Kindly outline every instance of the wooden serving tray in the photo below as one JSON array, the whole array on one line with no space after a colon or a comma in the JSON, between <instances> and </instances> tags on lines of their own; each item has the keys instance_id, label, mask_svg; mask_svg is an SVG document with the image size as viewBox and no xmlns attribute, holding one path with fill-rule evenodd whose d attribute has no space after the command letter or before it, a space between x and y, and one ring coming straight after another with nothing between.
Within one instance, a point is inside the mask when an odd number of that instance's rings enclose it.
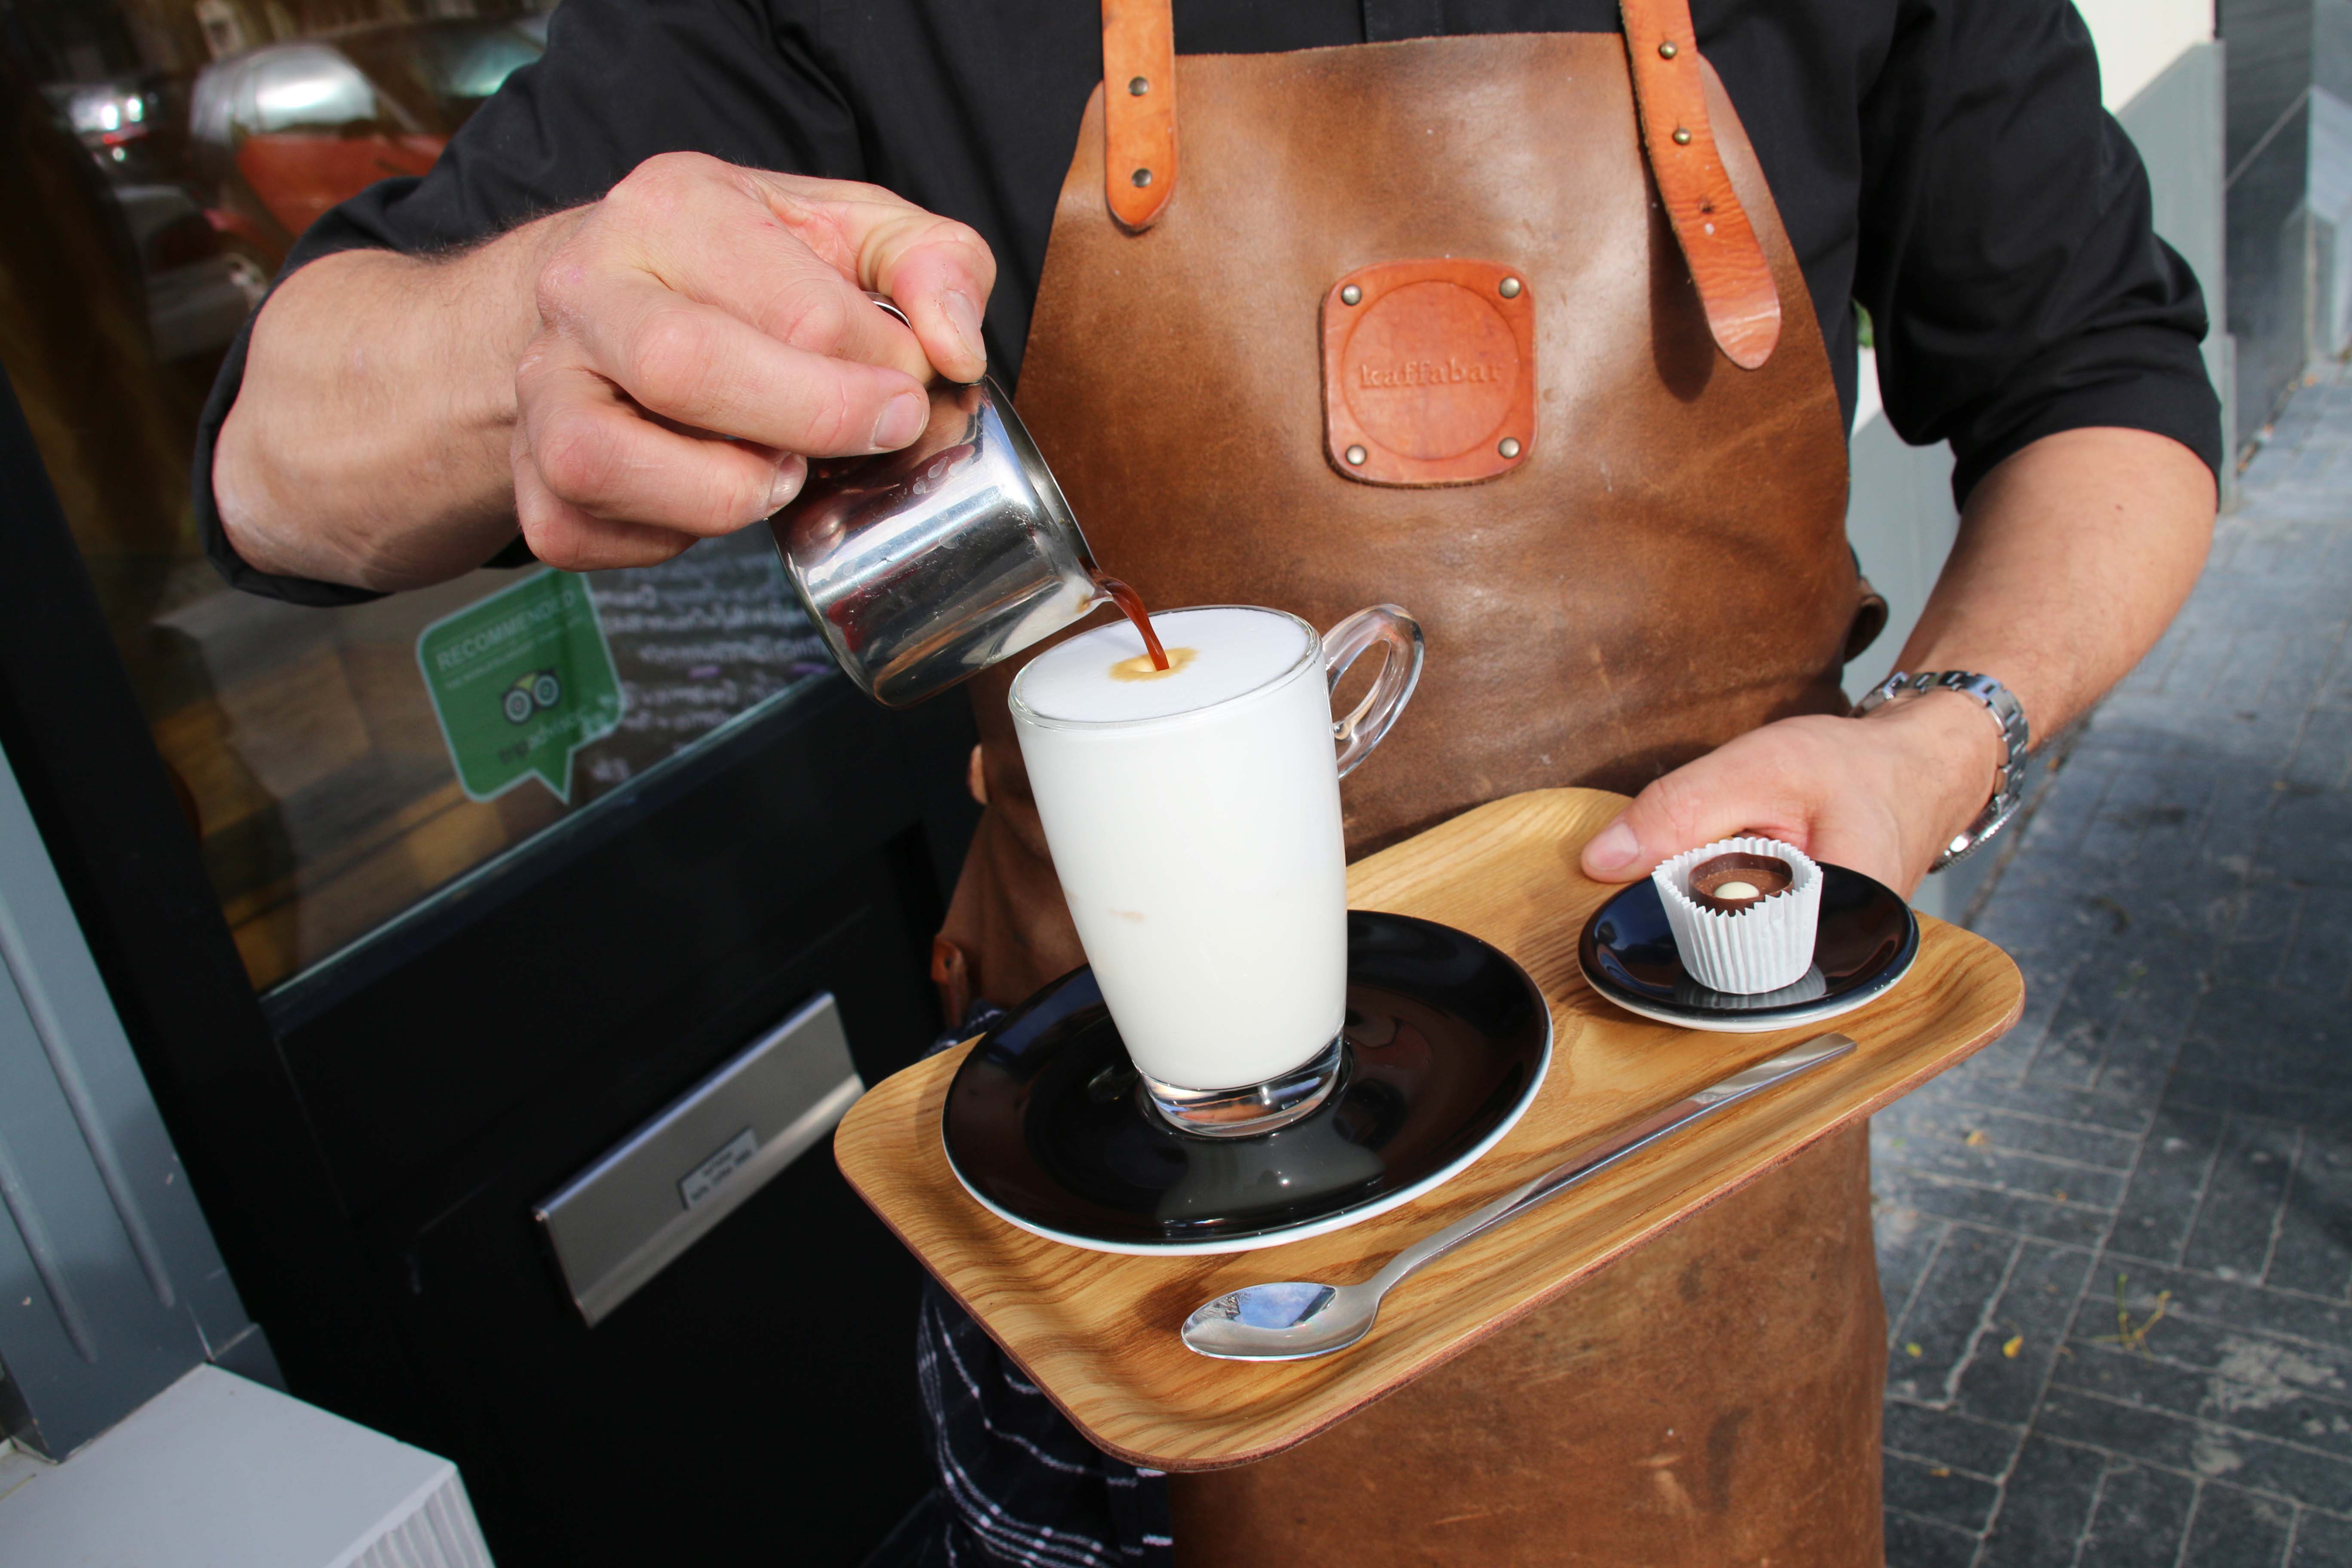
<instances>
[{"instance_id":1,"label":"wooden serving tray","mask_svg":"<svg viewBox=\"0 0 2352 1568\"><path fill-rule=\"evenodd\" d=\"M1349 870L1350 904L1440 921L1491 942L1525 966L1549 999L1556 1031L1554 1060L1534 1102L1505 1140L1460 1176L1398 1209L1331 1235L1241 1254L1167 1258L1102 1254L1046 1241L1002 1221L970 1198L948 1167L940 1129L947 1089L969 1043L895 1075L862 1097L835 1131L835 1155L851 1185L1052 1400L1100 1447L1136 1463L1170 1470L1210 1469L1247 1462L1297 1444L1476 1342L1551 1296L1843 1125L1867 1115L1996 1038L2020 1016L2023 979L2004 952L1973 934L1924 916L1916 965L1889 995L1827 1026L1854 1037L1858 1052L1684 1131L1431 1266L1390 1298L1371 1335L1351 1350L1304 1363L1253 1363L1213 1361L1186 1350L1177 1336L1184 1316L1210 1297L1261 1279L1360 1280L1402 1247L1559 1163L1577 1142L1619 1127L1818 1031L1717 1035L1654 1024L1620 1011L1591 992L1578 966L1577 938L1589 914L1614 890L1580 874L1580 847L1624 805L1623 797L1589 790L1546 790L1494 802L1360 862Z\"/></svg>"}]
</instances>

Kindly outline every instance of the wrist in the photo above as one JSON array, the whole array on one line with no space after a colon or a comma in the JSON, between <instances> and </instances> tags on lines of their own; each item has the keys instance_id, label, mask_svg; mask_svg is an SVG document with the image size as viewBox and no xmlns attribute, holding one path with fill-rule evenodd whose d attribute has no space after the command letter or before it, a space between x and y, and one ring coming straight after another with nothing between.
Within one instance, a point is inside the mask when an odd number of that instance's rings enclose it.
<instances>
[{"instance_id":1,"label":"wrist","mask_svg":"<svg viewBox=\"0 0 2352 1568\"><path fill-rule=\"evenodd\" d=\"M1874 726L1890 750L1895 772L1894 784L1905 797L1922 805L1921 825L1934 834L1938 851L1979 818L2000 788L2009 749L1998 723L1982 703L1960 691L1937 689L1903 696L1860 717L1858 721Z\"/></svg>"}]
</instances>

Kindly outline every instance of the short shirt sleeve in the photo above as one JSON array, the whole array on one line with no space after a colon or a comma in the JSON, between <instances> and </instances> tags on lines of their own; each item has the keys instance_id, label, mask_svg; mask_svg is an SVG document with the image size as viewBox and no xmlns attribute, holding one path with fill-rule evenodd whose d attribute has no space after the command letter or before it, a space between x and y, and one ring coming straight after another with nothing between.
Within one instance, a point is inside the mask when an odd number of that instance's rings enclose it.
<instances>
[{"instance_id":1,"label":"short shirt sleeve","mask_svg":"<svg viewBox=\"0 0 2352 1568\"><path fill-rule=\"evenodd\" d=\"M1916 445L1948 439L1957 458L1953 490L1961 503L1990 468L2042 436L2107 425L2144 429L2180 441L2218 472L2223 458L2219 405L2198 347L2209 327L2204 300L2190 268L2154 231L2147 174L2128 136L2102 106L2094 42L2067 0L1908 0L1887 59L1862 104L1864 174L1855 294L1873 317L1884 405L1896 432Z\"/></svg>"}]
</instances>

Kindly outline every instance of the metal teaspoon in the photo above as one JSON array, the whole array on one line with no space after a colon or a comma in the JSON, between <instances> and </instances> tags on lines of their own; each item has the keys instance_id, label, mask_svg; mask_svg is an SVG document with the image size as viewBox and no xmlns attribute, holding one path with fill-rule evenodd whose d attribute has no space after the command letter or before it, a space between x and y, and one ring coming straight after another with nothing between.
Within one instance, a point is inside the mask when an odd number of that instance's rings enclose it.
<instances>
[{"instance_id":1,"label":"metal teaspoon","mask_svg":"<svg viewBox=\"0 0 2352 1568\"><path fill-rule=\"evenodd\" d=\"M1207 1300L1186 1319L1181 1332L1185 1345L1201 1354L1221 1359L1266 1361L1310 1358L1348 1348L1370 1332L1384 1295L1422 1268L1476 1236L1507 1222L1629 1154L1702 1118L1857 1048L1851 1037L1827 1033L1742 1070L1587 1147L1575 1158L1402 1250L1379 1273L1360 1283L1338 1287L1294 1280L1253 1285Z\"/></svg>"}]
</instances>

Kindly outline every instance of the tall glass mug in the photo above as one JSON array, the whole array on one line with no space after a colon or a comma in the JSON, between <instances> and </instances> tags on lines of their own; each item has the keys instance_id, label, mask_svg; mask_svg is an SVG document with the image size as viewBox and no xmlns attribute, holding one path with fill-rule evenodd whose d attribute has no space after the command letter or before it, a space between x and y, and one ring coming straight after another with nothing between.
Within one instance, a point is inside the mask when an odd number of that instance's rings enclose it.
<instances>
[{"instance_id":1,"label":"tall glass mug","mask_svg":"<svg viewBox=\"0 0 2352 1568\"><path fill-rule=\"evenodd\" d=\"M1353 614L1320 637L1297 616L1248 605L1182 609L1151 616L1172 668L1156 672L1137 632L1124 622L1083 634L1031 662L1013 685L1010 707L1055 869L1097 982L1154 1106L1179 1129L1213 1137L1260 1134L1308 1113L1329 1094L1339 1076L1346 978L1346 877L1339 780L1377 745L1410 699L1423 658L1420 627L1402 608L1383 605ZM1330 695L1350 663L1377 644L1385 661L1362 702L1335 722Z\"/></svg>"}]
</instances>

